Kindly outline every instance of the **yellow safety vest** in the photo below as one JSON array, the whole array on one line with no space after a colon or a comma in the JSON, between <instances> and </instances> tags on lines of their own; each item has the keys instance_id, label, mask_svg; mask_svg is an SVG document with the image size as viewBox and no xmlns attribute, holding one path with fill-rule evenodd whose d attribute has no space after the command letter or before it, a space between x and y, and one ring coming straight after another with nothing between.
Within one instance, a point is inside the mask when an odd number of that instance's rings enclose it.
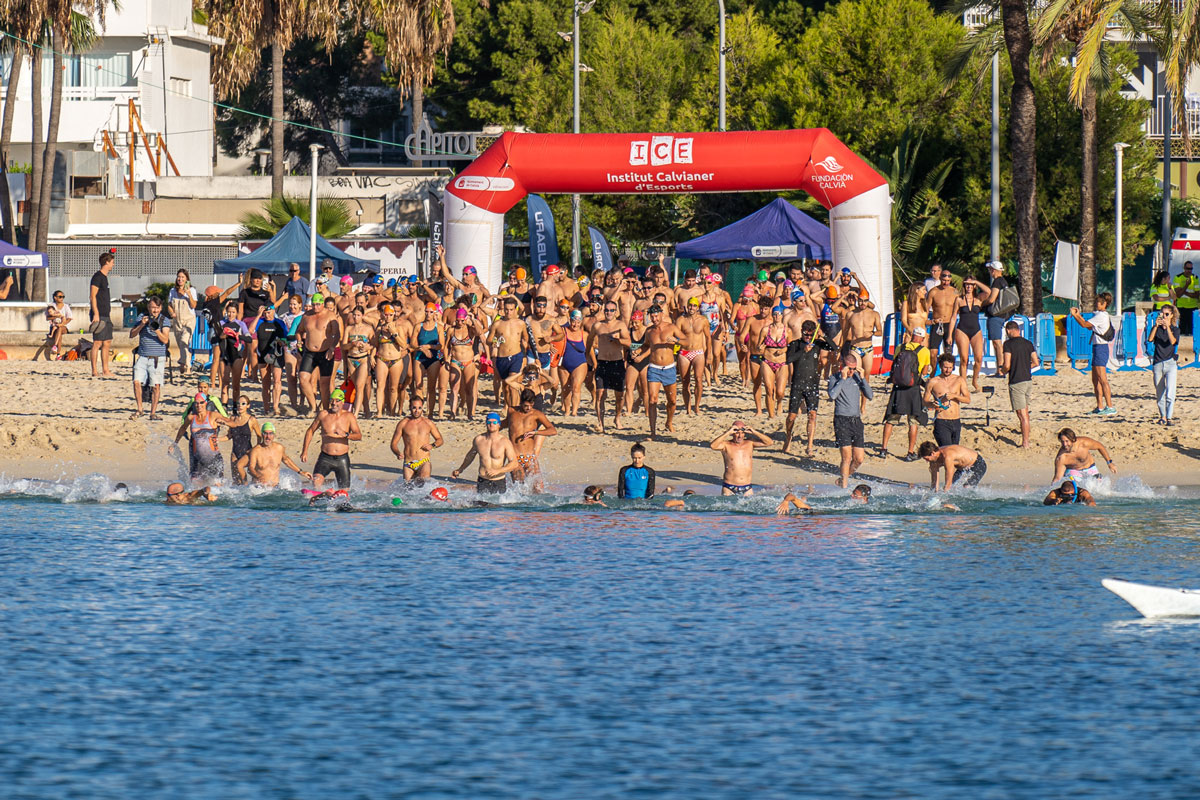
<instances>
[{"instance_id":1,"label":"yellow safety vest","mask_svg":"<svg viewBox=\"0 0 1200 800\"><path fill-rule=\"evenodd\" d=\"M1200 280L1194 274L1190 279L1182 273L1173 279L1172 284L1176 291L1177 296L1176 306L1181 309L1193 309L1200 308L1200 301L1195 298L1187 297L1183 296L1182 291L1187 291L1194 292L1200 289Z\"/></svg>"},{"instance_id":2,"label":"yellow safety vest","mask_svg":"<svg viewBox=\"0 0 1200 800\"><path fill-rule=\"evenodd\" d=\"M1160 310L1166 305L1171 304L1171 298L1169 286L1152 286L1150 292L1150 297L1154 305L1155 310Z\"/></svg>"}]
</instances>

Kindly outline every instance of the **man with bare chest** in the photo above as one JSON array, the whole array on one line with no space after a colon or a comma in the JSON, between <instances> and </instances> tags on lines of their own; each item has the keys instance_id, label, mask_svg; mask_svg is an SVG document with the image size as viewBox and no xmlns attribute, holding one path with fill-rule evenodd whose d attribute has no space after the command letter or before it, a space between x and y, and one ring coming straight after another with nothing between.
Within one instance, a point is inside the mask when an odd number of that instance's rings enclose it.
<instances>
[{"instance_id":1,"label":"man with bare chest","mask_svg":"<svg viewBox=\"0 0 1200 800\"><path fill-rule=\"evenodd\" d=\"M604 433L605 406L609 390L614 393L614 428L621 429L620 417L624 402L626 363L625 355L632 342L631 335L627 326L619 317L619 308L615 299L608 299L604 303L602 320L593 325L585 346L587 357L594 370L597 395L595 403L599 432Z\"/></svg>"},{"instance_id":2,"label":"man with bare chest","mask_svg":"<svg viewBox=\"0 0 1200 800\"><path fill-rule=\"evenodd\" d=\"M312 472L313 487L320 491L327 475L334 474L339 489L350 488L351 466L349 455L349 441L361 441L362 435L355 415L344 409L345 397L341 388L331 391L331 403L334 410L320 410L305 434L302 447L301 462L306 462L309 447L315 434L319 430L321 434L321 450Z\"/></svg>"},{"instance_id":3,"label":"man with bare chest","mask_svg":"<svg viewBox=\"0 0 1200 800\"><path fill-rule=\"evenodd\" d=\"M844 353L851 353L858 357L862 374L868 378L872 374L873 352L873 341L875 336L881 336L883 331L879 313L865 304L860 293L852 290L847 296L850 304L850 310L846 317Z\"/></svg>"},{"instance_id":4,"label":"man with bare chest","mask_svg":"<svg viewBox=\"0 0 1200 800\"><path fill-rule=\"evenodd\" d=\"M935 420L933 428L934 439L939 447L960 444L961 431L960 404L970 402L970 397L965 380L961 376L954 373L955 359L951 353L942 353L937 360L939 374L928 381L925 388L923 398L926 405L935 410Z\"/></svg>"},{"instance_id":5,"label":"man with bare chest","mask_svg":"<svg viewBox=\"0 0 1200 800\"><path fill-rule=\"evenodd\" d=\"M305 313L298 329L297 336L302 346L302 355L297 369L301 390L310 407L314 412L328 404L331 378L335 367L334 353L341 339L342 329L334 298L325 298L320 308L315 303L312 310ZM318 371L319 381L317 388L313 384L313 370ZM320 403L317 396L318 389L320 396Z\"/></svg>"},{"instance_id":6,"label":"man with bare chest","mask_svg":"<svg viewBox=\"0 0 1200 800\"><path fill-rule=\"evenodd\" d=\"M476 489L478 494L503 494L507 487L505 475L520 468L516 451L509 437L500 431L501 421L500 414L490 411L485 418L486 432L475 436L460 467L451 473L456 480L478 455L480 461L478 472Z\"/></svg>"},{"instance_id":7,"label":"man with bare chest","mask_svg":"<svg viewBox=\"0 0 1200 800\"><path fill-rule=\"evenodd\" d=\"M959 294L952 282L952 275L949 270L943 269L940 274L938 285L928 292L931 321L929 328L928 348L935 357L940 350L941 344L946 343L948 353L953 350L955 324Z\"/></svg>"},{"instance_id":8,"label":"man with bare chest","mask_svg":"<svg viewBox=\"0 0 1200 800\"><path fill-rule=\"evenodd\" d=\"M532 490L539 493L544 489L539 459L545 437L557 435L557 429L543 413L534 407L536 396L532 389L523 389L521 395L519 405L510 410L501 428L507 427L510 439L516 452L516 458L520 466L516 473L515 478L530 485Z\"/></svg>"},{"instance_id":9,"label":"man with bare chest","mask_svg":"<svg viewBox=\"0 0 1200 800\"><path fill-rule=\"evenodd\" d=\"M493 323L487 335L486 341L494 367L494 386L496 403L501 403L500 393L503 382L511 376L519 373L524 365L524 359L529 343L529 332L527 326L517 317L518 303L516 298L510 296L502 298L501 309L502 317Z\"/></svg>"},{"instance_id":10,"label":"man with bare chest","mask_svg":"<svg viewBox=\"0 0 1200 800\"><path fill-rule=\"evenodd\" d=\"M410 416L397 424L391 443L391 450L403 463L403 476L406 481L429 478L432 470L430 455L432 450L443 445L444 441L435 423L424 415L425 405L424 398L414 394L410 404Z\"/></svg>"},{"instance_id":11,"label":"man with bare chest","mask_svg":"<svg viewBox=\"0 0 1200 800\"><path fill-rule=\"evenodd\" d=\"M673 423L676 404L677 367L674 355L674 346L684 344L684 336L677 326L668 319L660 306L650 306L648 313L650 325L645 332L642 350L648 353L649 360L646 374L647 386L647 406L650 430L650 439L653 440L656 433L658 392L665 388L667 400L667 415L666 426L668 431L674 432Z\"/></svg>"},{"instance_id":12,"label":"man with bare chest","mask_svg":"<svg viewBox=\"0 0 1200 800\"><path fill-rule=\"evenodd\" d=\"M280 466L286 466L299 474L307 480L313 479L311 473L306 472L296 465L286 453L283 445L277 441L274 424L268 421L261 424L262 443L254 446L250 451L236 462L235 467L243 484L247 482L248 475L253 478L253 483L260 486L271 487L279 486Z\"/></svg>"},{"instance_id":13,"label":"man with bare chest","mask_svg":"<svg viewBox=\"0 0 1200 800\"><path fill-rule=\"evenodd\" d=\"M687 301L685 314L675 322L683 337L677 359L678 374L682 385L685 414L694 413L699 416L702 396L706 363L706 355L713 347L709 322L707 318L699 313L700 305L700 296L691 296ZM694 401L690 396L694 387Z\"/></svg>"}]
</instances>

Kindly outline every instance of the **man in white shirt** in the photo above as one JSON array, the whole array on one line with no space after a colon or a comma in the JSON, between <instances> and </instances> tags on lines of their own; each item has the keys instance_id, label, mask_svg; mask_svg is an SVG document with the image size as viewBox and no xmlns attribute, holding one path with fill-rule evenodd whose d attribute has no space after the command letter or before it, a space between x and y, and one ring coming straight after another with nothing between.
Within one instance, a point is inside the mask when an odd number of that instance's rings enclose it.
<instances>
[{"instance_id":1,"label":"man in white shirt","mask_svg":"<svg viewBox=\"0 0 1200 800\"><path fill-rule=\"evenodd\" d=\"M1090 320L1085 320L1077 308L1071 308L1070 313L1078 324L1092 331L1092 341L1091 376L1097 407L1092 413L1099 415L1115 415L1117 410L1112 406L1110 385L1107 376L1107 366L1111 350L1110 343L1114 337L1115 323L1107 310L1112 302L1113 296L1106 292L1099 295L1096 300L1097 309Z\"/></svg>"},{"instance_id":2,"label":"man in white shirt","mask_svg":"<svg viewBox=\"0 0 1200 800\"><path fill-rule=\"evenodd\" d=\"M942 266L939 264L933 264L930 269L930 276L925 279L924 282L927 293L940 285L941 281Z\"/></svg>"}]
</instances>

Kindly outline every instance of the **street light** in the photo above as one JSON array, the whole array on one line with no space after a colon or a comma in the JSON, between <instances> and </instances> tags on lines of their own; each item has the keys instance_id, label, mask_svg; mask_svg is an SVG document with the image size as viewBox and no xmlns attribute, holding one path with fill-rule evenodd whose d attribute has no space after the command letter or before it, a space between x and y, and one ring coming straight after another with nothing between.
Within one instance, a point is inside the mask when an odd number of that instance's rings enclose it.
<instances>
[{"instance_id":1,"label":"street light","mask_svg":"<svg viewBox=\"0 0 1200 800\"><path fill-rule=\"evenodd\" d=\"M1115 170L1115 297L1118 318L1123 311L1123 275L1122 252L1123 200L1123 150L1129 146L1126 142L1119 142L1114 144L1115 158L1116 162Z\"/></svg>"},{"instance_id":2,"label":"street light","mask_svg":"<svg viewBox=\"0 0 1200 800\"><path fill-rule=\"evenodd\" d=\"M324 148L321 144L309 144L311 155L311 170L310 215L310 244L309 277L310 283L315 282L316 260L316 240L317 234L316 230L317 216L317 186L319 166L319 151Z\"/></svg>"},{"instance_id":3,"label":"street light","mask_svg":"<svg viewBox=\"0 0 1200 800\"><path fill-rule=\"evenodd\" d=\"M592 10L596 0L576 0L573 5L573 32L570 39L573 45L573 133L580 134L580 28L579 17ZM578 267L580 263L580 198L578 194L572 194L572 255L573 267ZM567 38L564 34L560 33L563 38ZM589 67L586 71L592 71Z\"/></svg>"},{"instance_id":4,"label":"street light","mask_svg":"<svg viewBox=\"0 0 1200 800\"><path fill-rule=\"evenodd\" d=\"M1000 261L1000 132L999 109L999 52L993 54L992 66L991 151L991 199L990 244L991 260L995 262Z\"/></svg>"}]
</instances>

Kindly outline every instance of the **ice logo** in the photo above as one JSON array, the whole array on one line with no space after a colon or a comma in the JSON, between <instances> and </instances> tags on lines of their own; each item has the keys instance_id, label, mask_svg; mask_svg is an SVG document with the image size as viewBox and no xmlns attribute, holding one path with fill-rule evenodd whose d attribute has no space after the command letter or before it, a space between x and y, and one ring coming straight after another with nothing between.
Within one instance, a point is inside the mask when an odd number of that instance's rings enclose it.
<instances>
[{"instance_id":1,"label":"ice logo","mask_svg":"<svg viewBox=\"0 0 1200 800\"><path fill-rule=\"evenodd\" d=\"M828 173L832 174L841 171L844 167L832 156L827 156L824 160L815 162L815 165L820 167Z\"/></svg>"}]
</instances>

